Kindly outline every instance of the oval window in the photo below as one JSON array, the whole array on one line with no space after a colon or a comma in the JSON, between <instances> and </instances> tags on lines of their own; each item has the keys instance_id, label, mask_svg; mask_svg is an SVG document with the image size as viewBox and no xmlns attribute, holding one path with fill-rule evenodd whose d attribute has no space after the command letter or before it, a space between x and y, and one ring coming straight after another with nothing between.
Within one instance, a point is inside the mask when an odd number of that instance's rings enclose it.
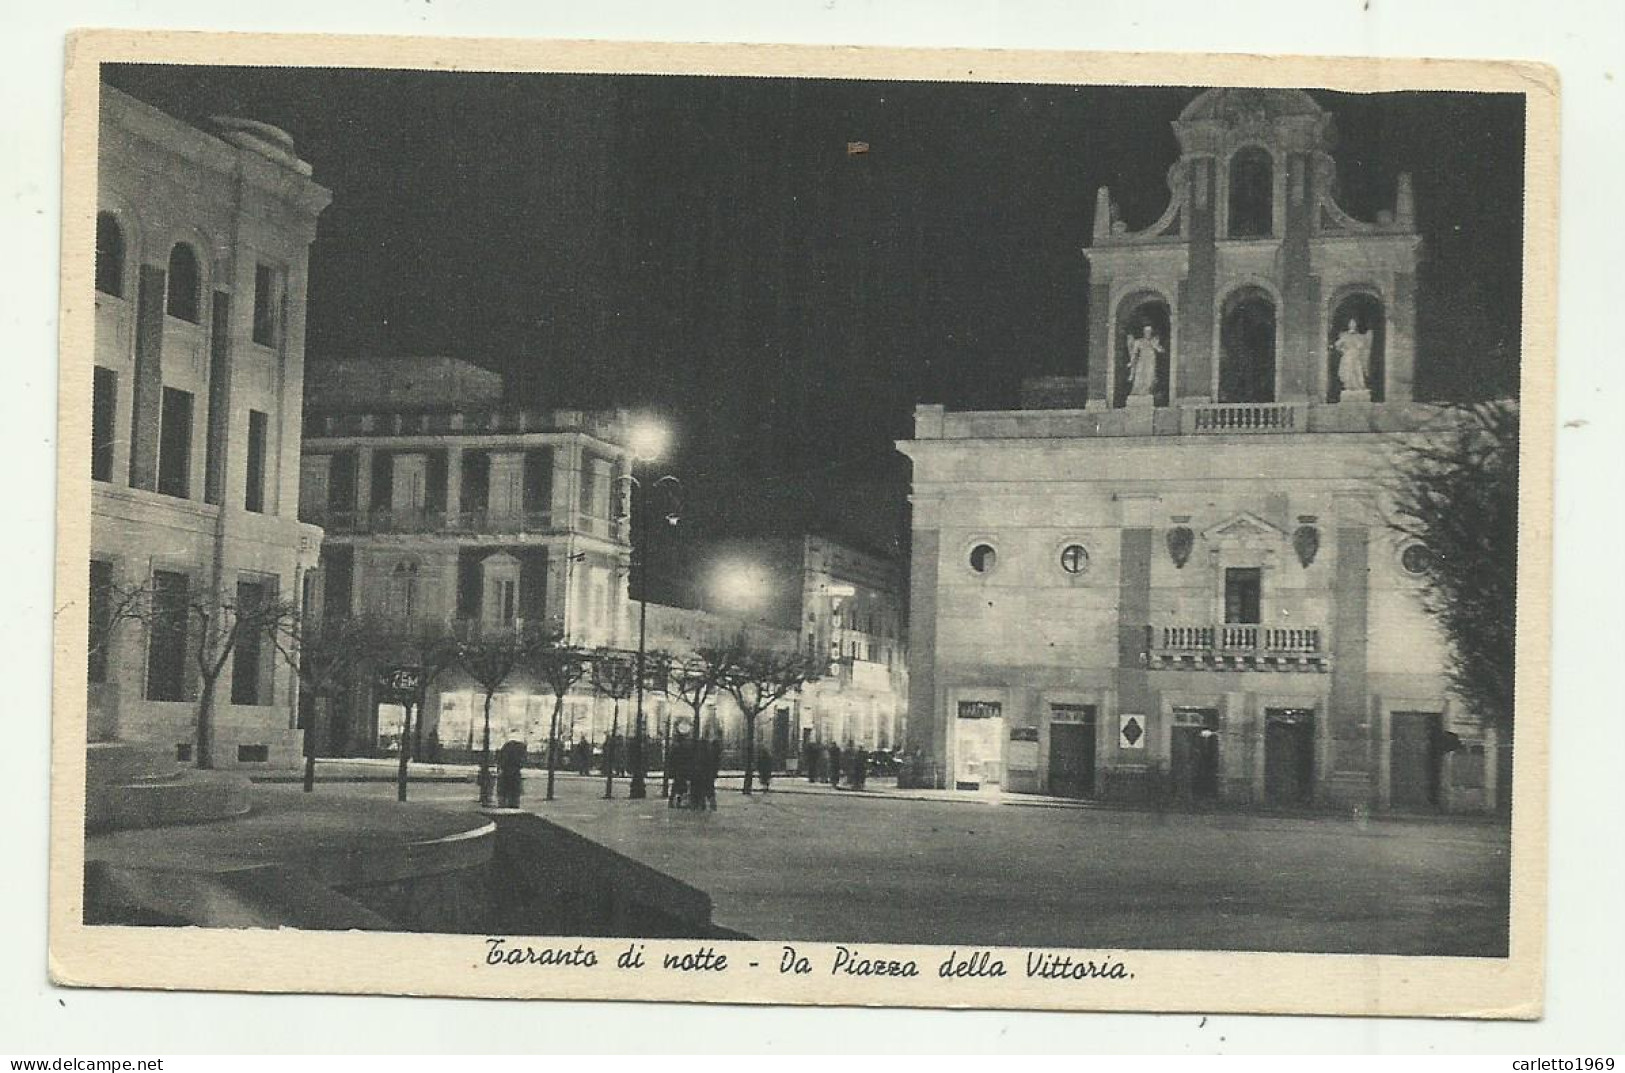
<instances>
[{"instance_id":1,"label":"oval window","mask_svg":"<svg viewBox=\"0 0 1625 1073\"><path fill-rule=\"evenodd\" d=\"M984 574L993 570L997 560L997 553L991 545L985 544L978 544L970 551L969 564L973 571Z\"/></svg>"},{"instance_id":2,"label":"oval window","mask_svg":"<svg viewBox=\"0 0 1625 1073\"><path fill-rule=\"evenodd\" d=\"M1428 573L1433 563L1433 555L1427 547L1419 543L1407 546L1401 553L1401 564L1405 571L1414 576L1422 576Z\"/></svg>"},{"instance_id":3,"label":"oval window","mask_svg":"<svg viewBox=\"0 0 1625 1073\"><path fill-rule=\"evenodd\" d=\"M1071 574L1081 574L1087 567L1089 559L1087 550L1081 545L1073 544L1065 547L1061 552L1060 561L1063 570Z\"/></svg>"}]
</instances>

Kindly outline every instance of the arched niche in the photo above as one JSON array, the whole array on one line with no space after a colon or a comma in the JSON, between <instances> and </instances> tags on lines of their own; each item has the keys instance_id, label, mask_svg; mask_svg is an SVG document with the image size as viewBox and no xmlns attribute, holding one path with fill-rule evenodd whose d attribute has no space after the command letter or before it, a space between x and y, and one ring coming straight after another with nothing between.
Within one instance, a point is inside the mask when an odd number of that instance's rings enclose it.
<instances>
[{"instance_id":1,"label":"arched niche","mask_svg":"<svg viewBox=\"0 0 1625 1073\"><path fill-rule=\"evenodd\" d=\"M1339 402L1343 387L1339 375L1340 355L1336 345L1339 338L1353 323L1356 331L1369 333L1369 347L1366 378L1371 401L1384 402L1386 313L1380 297L1370 291L1360 290L1343 295L1334 305L1328 327L1327 351L1328 361L1326 381L1328 402Z\"/></svg>"},{"instance_id":2,"label":"arched niche","mask_svg":"<svg viewBox=\"0 0 1625 1073\"><path fill-rule=\"evenodd\" d=\"M166 311L169 316L196 324L200 322L200 307L201 273L196 253L190 245L184 242L178 242L172 247L168 262L166 302Z\"/></svg>"},{"instance_id":3,"label":"arched niche","mask_svg":"<svg viewBox=\"0 0 1625 1073\"><path fill-rule=\"evenodd\" d=\"M1224 302L1220 326L1221 351L1219 372L1218 401L1222 403L1275 402L1276 364L1276 308L1274 299L1268 292L1258 286L1245 286L1230 293Z\"/></svg>"},{"instance_id":4,"label":"arched niche","mask_svg":"<svg viewBox=\"0 0 1625 1073\"><path fill-rule=\"evenodd\" d=\"M95 284L96 291L116 297L123 297L125 293L125 267L127 252L127 244L124 231L115 215L109 211L98 212L96 237Z\"/></svg>"},{"instance_id":5,"label":"arched niche","mask_svg":"<svg viewBox=\"0 0 1625 1073\"><path fill-rule=\"evenodd\" d=\"M1274 233L1273 200L1274 187L1272 158L1266 150L1253 146L1238 150L1230 160L1228 179L1228 214L1227 235L1232 238L1266 237Z\"/></svg>"},{"instance_id":6,"label":"arched niche","mask_svg":"<svg viewBox=\"0 0 1625 1073\"><path fill-rule=\"evenodd\" d=\"M1115 320L1114 369L1112 406L1124 407L1131 389L1129 343L1130 337L1140 338L1149 326L1163 351L1157 357L1153 391L1154 405L1161 407L1169 406L1172 360L1171 312L1167 300L1156 291L1140 291L1125 296L1118 304Z\"/></svg>"}]
</instances>

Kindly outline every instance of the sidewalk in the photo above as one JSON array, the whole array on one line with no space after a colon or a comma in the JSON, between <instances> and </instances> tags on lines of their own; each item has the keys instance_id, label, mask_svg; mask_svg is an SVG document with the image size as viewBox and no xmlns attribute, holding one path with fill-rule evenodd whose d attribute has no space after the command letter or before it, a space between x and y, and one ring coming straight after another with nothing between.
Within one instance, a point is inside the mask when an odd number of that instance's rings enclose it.
<instances>
[{"instance_id":1,"label":"sidewalk","mask_svg":"<svg viewBox=\"0 0 1625 1073\"><path fill-rule=\"evenodd\" d=\"M1070 798L1037 794L916 788L899 789L891 777L871 777L862 791L808 782L802 776L786 773L775 775L767 794L836 796L846 800L943 802L956 804L1087 811L1189 813L1264 817L1333 819L1361 824L1400 822L1494 825L1502 821L1491 815L1432 813L1350 813L1320 809L1258 808L1222 805L1195 810L1171 804L1160 808L1150 803ZM316 778L318 783L393 783L399 774L397 758L318 759ZM408 774L413 784L474 784L477 764L413 763ZM301 783L302 771L270 772L254 776L255 782ZM724 772L719 775L718 788L737 794L742 787L743 772ZM561 782L603 783L602 774L584 776L559 768L554 777ZM659 796L661 773L657 770L646 776L650 796ZM525 778L532 786L547 777L545 769L526 767ZM616 785L624 789L630 779L617 775ZM763 793L757 781L756 793Z\"/></svg>"}]
</instances>

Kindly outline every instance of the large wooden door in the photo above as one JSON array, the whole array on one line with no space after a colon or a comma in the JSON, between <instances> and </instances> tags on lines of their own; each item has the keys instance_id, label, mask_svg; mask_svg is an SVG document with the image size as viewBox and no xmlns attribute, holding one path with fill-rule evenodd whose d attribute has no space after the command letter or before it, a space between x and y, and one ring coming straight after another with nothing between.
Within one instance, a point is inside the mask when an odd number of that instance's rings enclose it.
<instances>
[{"instance_id":1,"label":"large wooden door","mask_svg":"<svg viewBox=\"0 0 1625 1073\"><path fill-rule=\"evenodd\" d=\"M1086 717L1087 721L1052 723L1050 729L1049 780L1050 792L1059 796L1084 798L1093 796L1095 789L1095 726L1092 711Z\"/></svg>"},{"instance_id":2,"label":"large wooden door","mask_svg":"<svg viewBox=\"0 0 1625 1073\"><path fill-rule=\"evenodd\" d=\"M1271 709L1266 714L1265 759L1265 799L1268 804L1289 806L1309 804L1312 792L1314 735L1312 712L1298 709Z\"/></svg>"},{"instance_id":3,"label":"large wooden door","mask_svg":"<svg viewBox=\"0 0 1625 1073\"><path fill-rule=\"evenodd\" d=\"M1219 765L1219 737L1217 729L1217 711L1202 709L1180 709L1174 713L1175 721L1171 737L1170 774L1176 798L1188 801L1210 801L1218 797Z\"/></svg>"},{"instance_id":4,"label":"large wooden door","mask_svg":"<svg viewBox=\"0 0 1625 1073\"><path fill-rule=\"evenodd\" d=\"M1390 736L1390 803L1392 807L1406 809L1429 809L1437 806L1439 797L1440 747L1440 717L1435 713L1394 712L1391 719Z\"/></svg>"}]
</instances>

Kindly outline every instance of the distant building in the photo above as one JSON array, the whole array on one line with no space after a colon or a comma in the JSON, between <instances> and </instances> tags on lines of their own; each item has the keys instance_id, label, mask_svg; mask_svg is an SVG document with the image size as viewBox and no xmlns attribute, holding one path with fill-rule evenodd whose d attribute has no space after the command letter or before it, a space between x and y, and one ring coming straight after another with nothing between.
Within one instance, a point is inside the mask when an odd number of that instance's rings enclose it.
<instances>
[{"instance_id":1,"label":"distant building","mask_svg":"<svg viewBox=\"0 0 1625 1073\"><path fill-rule=\"evenodd\" d=\"M1200 94L1173 125L1182 153L1169 170L1170 202L1161 218L1138 232L1119 219L1108 190L1098 194L1091 260L1089 375L1029 385L1025 410L969 413L919 406L914 438L898 445L914 461L909 742L916 780L937 786L1141 800L1157 797L1254 805L1488 810L1497 798L1496 732L1448 693L1442 636L1419 602L1426 550L1395 538L1384 524L1380 485L1397 438L1427 434L1442 412L1411 401L1418 247L1409 176L1399 176L1394 204L1370 222L1353 219L1336 201L1332 117L1301 91L1219 89Z\"/></svg>"},{"instance_id":2,"label":"distant building","mask_svg":"<svg viewBox=\"0 0 1625 1073\"><path fill-rule=\"evenodd\" d=\"M630 460L626 414L531 409L505 404L500 376L470 363L450 358L341 359L313 365L307 395L300 511L304 520L324 526L320 594L325 615L371 614L396 624L470 622L501 628L522 622L555 631L584 646L636 647L626 581L630 544L622 503ZM392 714L381 723L370 689L363 687L334 713L322 751L340 756L377 751L396 725ZM471 748L475 715L474 685L450 674L431 699L424 728L447 751ZM498 697L493 732L545 742L552 701L543 685L518 678ZM578 704L591 711L601 706L585 686Z\"/></svg>"},{"instance_id":3,"label":"distant building","mask_svg":"<svg viewBox=\"0 0 1625 1073\"><path fill-rule=\"evenodd\" d=\"M89 662L91 740L139 742L175 750L180 759L192 760L201 682L195 657L199 630L189 607L273 603L298 597L302 571L315 564L321 531L297 520L307 258L319 215L331 199L284 132L257 122L220 118L201 131L105 85L101 86L95 286L95 362L92 400L90 614L93 622L111 621L127 595L139 593L144 614L107 631L105 644L93 644ZM239 645L215 685L212 760L218 767L292 767L301 753L294 678L267 637L255 634Z\"/></svg>"},{"instance_id":4,"label":"distant building","mask_svg":"<svg viewBox=\"0 0 1625 1073\"><path fill-rule=\"evenodd\" d=\"M709 573L725 582L728 570L747 568L762 580L753 612L763 621L794 632L805 653L829 657L829 674L803 691L799 725L790 732L795 743L857 745L872 750L892 750L902 743L908 693L908 610L903 568L894 560L824 535L733 540L721 543L712 553ZM775 742L774 748L794 756L789 742ZM725 583L719 598L728 599Z\"/></svg>"}]
</instances>

